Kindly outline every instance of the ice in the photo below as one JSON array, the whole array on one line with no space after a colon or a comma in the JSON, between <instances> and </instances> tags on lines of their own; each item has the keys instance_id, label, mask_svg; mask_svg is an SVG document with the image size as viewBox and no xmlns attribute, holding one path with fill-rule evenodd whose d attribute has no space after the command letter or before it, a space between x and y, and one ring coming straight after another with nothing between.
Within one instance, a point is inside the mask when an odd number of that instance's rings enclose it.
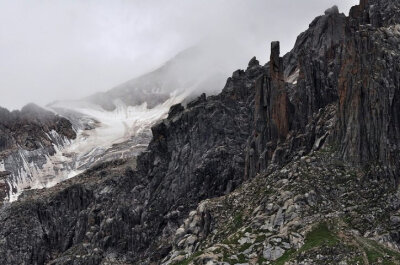
<instances>
[{"instance_id":1,"label":"ice","mask_svg":"<svg viewBox=\"0 0 400 265\"><path fill-rule=\"evenodd\" d=\"M89 159L94 157L99 156L114 145L128 140L136 136L145 130L149 130L152 125L157 121L165 117L171 106L180 102L184 99L185 95L176 96L172 95L167 101L151 109L148 108L146 103L136 106L126 106L121 102L115 102L117 107L114 111L106 111L100 108L86 107L79 107L72 109L92 118L99 123L97 127L92 130L80 130L76 139L62 151L70 155L78 154L77 160L78 168L87 163Z\"/></svg>"},{"instance_id":2,"label":"ice","mask_svg":"<svg viewBox=\"0 0 400 265\"><path fill-rule=\"evenodd\" d=\"M61 102L51 107L55 110L60 109L72 111L80 114L80 122L91 122L96 125L82 130L85 126L78 126L76 139L72 141L62 137L53 131L48 134L49 139L57 139L58 144L53 145L56 152L52 157L44 153L45 161L39 165L29 161L28 157L40 156L40 154L23 150L19 151L14 160L19 161L20 166L9 182L10 189L9 200L13 201L17 200L19 195L26 189L36 189L49 188L60 182L74 177L97 163L104 161L108 157L111 159L117 157L121 158L128 157L133 150L141 150L147 143L133 141L142 134L150 134L150 130L151 126L161 119L165 118L171 106L183 101L187 95L187 92L179 94L173 93L169 97L164 103L160 104L153 108L148 108L146 103L136 106L127 106L120 102L114 102L117 107L114 111L107 111L95 105L85 104L82 103L76 104ZM5 170L4 162L0 164L0 170ZM130 140L130 145L120 144Z\"/></svg>"}]
</instances>

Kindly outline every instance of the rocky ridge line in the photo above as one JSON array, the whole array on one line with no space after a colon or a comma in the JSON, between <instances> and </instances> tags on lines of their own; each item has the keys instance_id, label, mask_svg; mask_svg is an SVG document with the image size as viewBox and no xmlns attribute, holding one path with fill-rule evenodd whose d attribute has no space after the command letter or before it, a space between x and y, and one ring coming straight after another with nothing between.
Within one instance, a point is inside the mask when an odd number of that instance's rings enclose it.
<instances>
[{"instance_id":1,"label":"rocky ridge line","mask_svg":"<svg viewBox=\"0 0 400 265\"><path fill-rule=\"evenodd\" d=\"M10 112L5 109L0 109L0 190L0 204L10 195L10 191L14 188L11 184L22 180L13 178L22 170L18 167L33 161L44 164L46 163L45 155L50 156L56 152L55 146L61 147L70 140L75 139L76 134L70 121L43 109L33 104L28 104L19 111Z\"/></svg>"}]
</instances>

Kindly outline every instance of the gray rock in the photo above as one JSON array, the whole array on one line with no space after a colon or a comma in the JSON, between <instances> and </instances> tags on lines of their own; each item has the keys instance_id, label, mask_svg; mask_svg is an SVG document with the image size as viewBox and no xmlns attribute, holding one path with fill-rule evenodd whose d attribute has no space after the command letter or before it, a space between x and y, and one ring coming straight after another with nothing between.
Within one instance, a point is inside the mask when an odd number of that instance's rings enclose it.
<instances>
[{"instance_id":1,"label":"gray rock","mask_svg":"<svg viewBox=\"0 0 400 265\"><path fill-rule=\"evenodd\" d=\"M278 259L279 258L284 254L285 250L281 248L278 246L273 246L269 245L265 247L263 251L263 256L265 259L273 261Z\"/></svg>"}]
</instances>

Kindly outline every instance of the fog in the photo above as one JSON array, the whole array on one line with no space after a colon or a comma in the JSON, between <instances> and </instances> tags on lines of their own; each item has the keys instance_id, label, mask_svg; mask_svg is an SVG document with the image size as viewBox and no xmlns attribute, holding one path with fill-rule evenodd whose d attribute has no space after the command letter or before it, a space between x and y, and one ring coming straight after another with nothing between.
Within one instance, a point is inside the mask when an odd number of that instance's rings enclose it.
<instances>
[{"instance_id":1,"label":"fog","mask_svg":"<svg viewBox=\"0 0 400 265\"><path fill-rule=\"evenodd\" d=\"M269 55L269 43L274 40L280 40L282 52L286 52L291 49L298 34L306 29L314 17L323 14L324 10L336 4L342 12L347 14L350 7L359 1L353 0L184 0L115 0L111 1L99 0L38 0L34 1L18 0L0 0L0 106L15 110L32 101L42 106L54 100L67 99L76 99L109 89L128 80L157 68L181 51L190 47L207 43L207 56L202 60L207 62L208 58L216 58L223 63L227 78L234 69L245 68L252 56L257 56L261 63L267 62ZM215 64L215 59L210 61L210 67Z\"/></svg>"}]
</instances>

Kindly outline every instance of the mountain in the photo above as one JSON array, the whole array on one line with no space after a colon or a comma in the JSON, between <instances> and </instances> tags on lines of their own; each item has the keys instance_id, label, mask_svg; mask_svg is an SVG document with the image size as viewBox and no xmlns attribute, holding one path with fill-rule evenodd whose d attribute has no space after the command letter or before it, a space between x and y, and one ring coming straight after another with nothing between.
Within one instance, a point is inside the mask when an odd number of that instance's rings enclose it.
<instances>
[{"instance_id":1,"label":"mountain","mask_svg":"<svg viewBox=\"0 0 400 265\"><path fill-rule=\"evenodd\" d=\"M128 81L108 91L90 96L86 100L101 106L107 110L114 110L117 106L119 101L126 105L131 106L139 105L146 101L148 107L152 108L162 103L169 98L172 93L177 95L184 94L193 99L201 93L216 94L224 84L226 80L225 73L230 70L230 66L229 55L222 52L216 55L210 52L210 43L204 42L200 44L187 49L178 54L159 68L149 73Z\"/></svg>"},{"instance_id":2,"label":"mountain","mask_svg":"<svg viewBox=\"0 0 400 265\"><path fill-rule=\"evenodd\" d=\"M20 111L9 112L8 110L1 108L0 111L0 174L1 178L0 183L0 202L14 193L18 193L17 188L22 186L28 188L33 183L40 180L36 178L40 170L37 168L43 168L42 175L54 174L55 168L48 168L49 161L57 152L57 146L61 147L72 141L76 138L76 134L72 127L70 121L51 112L45 110L33 104L29 104Z\"/></svg>"},{"instance_id":3,"label":"mountain","mask_svg":"<svg viewBox=\"0 0 400 265\"><path fill-rule=\"evenodd\" d=\"M4 205L0 210L0 264L311 264L398 264L400 260L400 193L399 189L400 103L399 59L400 55L400 2L385 0L361 0L346 17L334 6L314 20L306 31L300 34L292 50L281 58L278 41L271 43L271 60L263 67L255 58L251 59L247 69L234 71L220 94L208 97L204 94L186 105L174 104L169 110L167 117L151 127L152 138L146 150L139 155L135 164L129 159L111 160L97 165L76 176L47 189L25 191L16 202Z\"/></svg>"},{"instance_id":4,"label":"mountain","mask_svg":"<svg viewBox=\"0 0 400 265\"><path fill-rule=\"evenodd\" d=\"M34 148L26 148L18 144L12 148L4 147L7 153L0 158L0 163L3 177L1 201L15 201L24 190L47 188L51 187L62 181L71 178L100 163L120 159L135 159L140 152L144 151L151 139L151 126L166 116L170 107L175 104L189 101L203 92L214 93L223 85L225 78L222 74L227 71L229 63L223 60L224 54L205 60L210 48L204 44L190 48L183 51L154 71L129 81L106 92L90 96L81 100L69 101L58 101L45 106L58 117L62 117L70 122L67 129L73 131L73 137L65 137L52 129L42 128L48 139L44 147L39 144ZM47 111L38 107L34 111L30 106L26 106L21 112L33 116L38 112L47 113ZM41 142L43 137L34 133L29 136L32 142ZM18 123L18 118L11 116L9 123ZM41 120L50 122L54 118L47 115ZM29 126L24 120L19 126ZM11 131L19 130L11 127Z\"/></svg>"}]
</instances>

